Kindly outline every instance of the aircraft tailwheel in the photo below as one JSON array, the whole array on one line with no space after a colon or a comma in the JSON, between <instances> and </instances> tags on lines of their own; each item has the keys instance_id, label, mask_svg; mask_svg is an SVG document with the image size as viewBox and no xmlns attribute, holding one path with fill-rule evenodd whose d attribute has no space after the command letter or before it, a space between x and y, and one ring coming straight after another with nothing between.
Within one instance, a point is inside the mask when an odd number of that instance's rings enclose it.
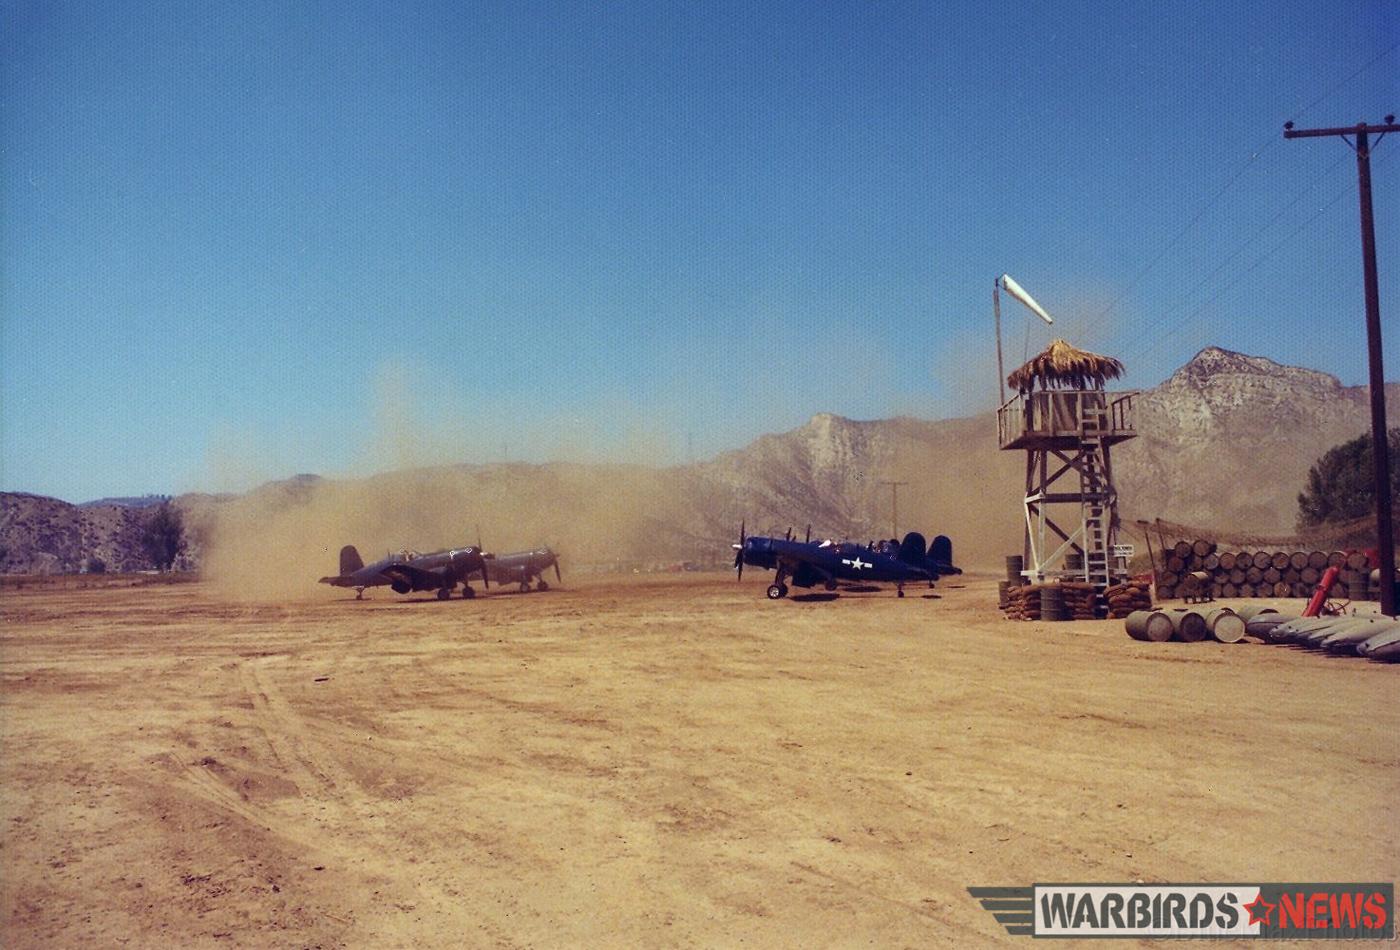
<instances>
[{"instance_id":1,"label":"aircraft tailwheel","mask_svg":"<svg viewBox=\"0 0 1400 950\"><path fill-rule=\"evenodd\" d=\"M903 589L899 589L897 592L897 597L901 598L905 598L905 593Z\"/></svg>"},{"instance_id":2,"label":"aircraft tailwheel","mask_svg":"<svg viewBox=\"0 0 1400 950\"><path fill-rule=\"evenodd\" d=\"M461 595L463 599L473 599L476 595L475 589L469 586L464 586Z\"/></svg>"},{"instance_id":3,"label":"aircraft tailwheel","mask_svg":"<svg viewBox=\"0 0 1400 950\"><path fill-rule=\"evenodd\" d=\"M786 585L778 584L772 584L767 589L767 597L774 600L781 599L787 595L788 589Z\"/></svg>"},{"instance_id":4,"label":"aircraft tailwheel","mask_svg":"<svg viewBox=\"0 0 1400 950\"><path fill-rule=\"evenodd\" d=\"M539 591L545 591L549 590L549 586L545 580L542 578L536 583L536 589Z\"/></svg>"},{"instance_id":5,"label":"aircraft tailwheel","mask_svg":"<svg viewBox=\"0 0 1400 950\"><path fill-rule=\"evenodd\" d=\"M451 594L451 590L447 588L440 588L437 593L437 598L440 600L445 600L449 598Z\"/></svg>"}]
</instances>

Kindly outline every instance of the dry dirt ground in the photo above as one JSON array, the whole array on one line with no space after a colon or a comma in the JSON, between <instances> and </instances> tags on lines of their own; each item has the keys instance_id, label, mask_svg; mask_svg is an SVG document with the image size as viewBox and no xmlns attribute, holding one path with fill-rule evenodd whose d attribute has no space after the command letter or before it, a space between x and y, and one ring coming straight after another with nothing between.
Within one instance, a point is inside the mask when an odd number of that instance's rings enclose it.
<instances>
[{"instance_id":1,"label":"dry dirt ground","mask_svg":"<svg viewBox=\"0 0 1400 950\"><path fill-rule=\"evenodd\" d=\"M1254 644L1143 644L1125 638L1120 622L1006 623L996 614L993 577L940 584L941 598L847 595L834 602L765 601L763 571L739 584L719 575L576 580L544 594L405 600L381 589L364 603L326 588L295 604L230 603L202 584L121 589L3 591L0 897L5 947L72 945L780 945L973 946L1012 941L964 887L1053 881L1392 880L1400 879L1399 667Z\"/></svg>"}]
</instances>

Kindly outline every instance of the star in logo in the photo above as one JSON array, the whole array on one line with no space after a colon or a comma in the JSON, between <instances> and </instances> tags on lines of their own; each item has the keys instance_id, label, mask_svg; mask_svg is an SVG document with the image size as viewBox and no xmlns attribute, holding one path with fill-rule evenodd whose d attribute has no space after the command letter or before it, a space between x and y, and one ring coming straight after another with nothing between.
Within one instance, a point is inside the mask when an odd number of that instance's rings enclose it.
<instances>
[{"instance_id":1,"label":"star in logo","mask_svg":"<svg viewBox=\"0 0 1400 950\"><path fill-rule=\"evenodd\" d=\"M851 566L853 570L859 570L865 567L869 567L874 566L869 562L863 562L858 556L853 560L843 558L842 563Z\"/></svg>"},{"instance_id":2,"label":"star in logo","mask_svg":"<svg viewBox=\"0 0 1400 950\"><path fill-rule=\"evenodd\" d=\"M1260 892L1252 903L1243 905L1244 909L1250 912L1249 926L1260 922L1266 926L1272 926L1270 916L1275 905L1264 900Z\"/></svg>"}]
</instances>

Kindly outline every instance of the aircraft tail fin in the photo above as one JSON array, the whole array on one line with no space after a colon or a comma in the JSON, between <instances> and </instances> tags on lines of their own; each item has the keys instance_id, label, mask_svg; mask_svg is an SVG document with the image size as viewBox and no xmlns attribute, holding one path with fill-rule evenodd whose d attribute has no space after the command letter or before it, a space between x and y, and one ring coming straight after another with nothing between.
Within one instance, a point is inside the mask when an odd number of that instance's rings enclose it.
<instances>
[{"instance_id":1,"label":"aircraft tail fin","mask_svg":"<svg viewBox=\"0 0 1400 950\"><path fill-rule=\"evenodd\" d=\"M355 546L347 545L341 549L339 557L340 573L343 576L352 574L362 569L364 564Z\"/></svg>"},{"instance_id":2,"label":"aircraft tail fin","mask_svg":"<svg viewBox=\"0 0 1400 950\"><path fill-rule=\"evenodd\" d=\"M944 535L937 535L929 547L928 559L938 565L939 569L946 573L962 573L961 569L955 567L953 563L953 548L951 539Z\"/></svg>"},{"instance_id":3,"label":"aircraft tail fin","mask_svg":"<svg viewBox=\"0 0 1400 950\"><path fill-rule=\"evenodd\" d=\"M922 565L925 559L925 539L919 532L908 532L900 545L897 557L902 562L914 565Z\"/></svg>"}]
</instances>

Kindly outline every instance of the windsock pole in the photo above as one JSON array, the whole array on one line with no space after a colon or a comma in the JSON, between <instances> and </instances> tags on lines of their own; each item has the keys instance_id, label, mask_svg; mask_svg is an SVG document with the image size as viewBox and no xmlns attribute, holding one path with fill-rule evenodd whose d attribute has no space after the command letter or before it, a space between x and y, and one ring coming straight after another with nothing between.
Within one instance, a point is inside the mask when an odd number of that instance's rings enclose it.
<instances>
[{"instance_id":1,"label":"windsock pole","mask_svg":"<svg viewBox=\"0 0 1400 950\"><path fill-rule=\"evenodd\" d=\"M998 365L998 377L1000 397L999 406L1006 404L1005 385L1005 376L1003 359L1000 306L999 298L1000 276L994 282L993 296L994 304L994 316L996 332L996 341Z\"/></svg>"}]
</instances>

